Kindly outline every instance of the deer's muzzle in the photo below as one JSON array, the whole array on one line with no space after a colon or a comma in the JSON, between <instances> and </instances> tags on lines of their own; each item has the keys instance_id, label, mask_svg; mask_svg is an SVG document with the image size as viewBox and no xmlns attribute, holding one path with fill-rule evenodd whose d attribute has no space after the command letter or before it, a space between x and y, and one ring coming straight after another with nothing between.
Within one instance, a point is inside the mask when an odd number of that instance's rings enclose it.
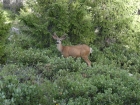
<instances>
[{"instance_id":1,"label":"deer's muzzle","mask_svg":"<svg viewBox=\"0 0 140 105\"><path fill-rule=\"evenodd\" d=\"M56 44L59 44L59 42L56 42Z\"/></svg>"}]
</instances>

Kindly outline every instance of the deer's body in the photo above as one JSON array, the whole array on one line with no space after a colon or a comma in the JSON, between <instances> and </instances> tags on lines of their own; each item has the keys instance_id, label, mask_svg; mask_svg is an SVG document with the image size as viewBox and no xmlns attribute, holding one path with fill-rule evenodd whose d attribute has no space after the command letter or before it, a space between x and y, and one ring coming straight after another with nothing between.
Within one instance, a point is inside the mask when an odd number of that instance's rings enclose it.
<instances>
[{"instance_id":1,"label":"deer's body","mask_svg":"<svg viewBox=\"0 0 140 105\"><path fill-rule=\"evenodd\" d=\"M57 48L61 53L64 57L70 57L68 56L76 57L80 57L85 56L90 54L90 47L88 47L88 46L84 44L82 45L68 46L66 46L58 45ZM60 46L61 46L61 47L60 48Z\"/></svg>"},{"instance_id":2,"label":"deer's body","mask_svg":"<svg viewBox=\"0 0 140 105\"><path fill-rule=\"evenodd\" d=\"M61 53L64 57L68 57L71 56L75 58L79 57L83 58L88 65L89 66L91 66L91 62L88 58L88 57L90 54L91 52L92 54L92 49L88 46L84 44L80 45L70 46L63 46L61 43L61 41L65 39L65 36L60 37L60 39L56 34L54 35L53 36L53 37L56 41L57 39L57 48Z\"/></svg>"}]
</instances>

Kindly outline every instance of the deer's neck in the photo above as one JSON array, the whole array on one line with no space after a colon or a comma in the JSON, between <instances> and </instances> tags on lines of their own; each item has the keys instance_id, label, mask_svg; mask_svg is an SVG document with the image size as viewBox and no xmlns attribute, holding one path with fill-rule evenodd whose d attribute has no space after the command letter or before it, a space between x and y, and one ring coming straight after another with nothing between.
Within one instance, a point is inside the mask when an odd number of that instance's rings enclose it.
<instances>
[{"instance_id":1,"label":"deer's neck","mask_svg":"<svg viewBox=\"0 0 140 105\"><path fill-rule=\"evenodd\" d=\"M63 48L62 44L57 44L57 48L61 53Z\"/></svg>"}]
</instances>

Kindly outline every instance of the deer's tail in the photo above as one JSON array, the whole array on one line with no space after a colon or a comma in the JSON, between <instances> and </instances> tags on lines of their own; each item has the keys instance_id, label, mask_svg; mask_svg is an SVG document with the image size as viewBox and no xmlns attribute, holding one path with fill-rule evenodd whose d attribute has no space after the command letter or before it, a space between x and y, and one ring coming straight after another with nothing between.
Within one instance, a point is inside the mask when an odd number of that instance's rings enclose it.
<instances>
[{"instance_id":1,"label":"deer's tail","mask_svg":"<svg viewBox=\"0 0 140 105\"><path fill-rule=\"evenodd\" d=\"M93 50L90 46L90 55L93 51Z\"/></svg>"}]
</instances>

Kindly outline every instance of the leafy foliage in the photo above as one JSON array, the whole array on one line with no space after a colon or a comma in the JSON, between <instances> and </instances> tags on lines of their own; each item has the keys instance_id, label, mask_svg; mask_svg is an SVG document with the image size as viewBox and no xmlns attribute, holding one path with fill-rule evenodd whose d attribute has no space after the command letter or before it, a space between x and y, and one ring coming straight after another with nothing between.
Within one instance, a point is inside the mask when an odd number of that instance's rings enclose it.
<instances>
[{"instance_id":1,"label":"leafy foliage","mask_svg":"<svg viewBox=\"0 0 140 105\"><path fill-rule=\"evenodd\" d=\"M30 85L18 83L20 82L15 78L17 77L11 76L6 76L8 77L4 77L2 82L1 80L0 83L0 91L1 89L0 96L1 104L6 105L11 105L11 104L15 105L19 104L30 105L28 104L32 105L36 105L40 103L41 97L40 99L41 94L41 90L34 85Z\"/></svg>"},{"instance_id":2,"label":"leafy foliage","mask_svg":"<svg viewBox=\"0 0 140 105\"><path fill-rule=\"evenodd\" d=\"M6 24L6 19L5 21L6 18L1 7L0 8L0 25L1 23L0 28L0 63L5 63L6 59L5 50L5 43L8 33L10 26L9 28L9 24Z\"/></svg>"},{"instance_id":3,"label":"leafy foliage","mask_svg":"<svg viewBox=\"0 0 140 105\"><path fill-rule=\"evenodd\" d=\"M105 1L101 0L96 1L86 0L63 0L59 1L53 0L37 0L37 2L29 1L20 12L20 15L16 17L21 20L18 24L19 28L22 31L18 34L13 34L7 42L5 48L5 53L7 56L6 65L0 64L0 102L5 105L15 105L19 104L30 105L69 105L109 105L140 105L140 81L139 83L140 75L140 56L139 43L140 39L139 34L139 16L135 14L140 2L136 0L127 0L123 1L117 0L114 1L110 0ZM93 50L93 52L89 58L92 62L92 66L89 68L81 58L75 59L71 57L67 58L62 57L54 45L51 36L55 32L59 35L66 33L69 37L68 41L73 44L82 43L90 44Z\"/></svg>"},{"instance_id":4,"label":"leafy foliage","mask_svg":"<svg viewBox=\"0 0 140 105\"><path fill-rule=\"evenodd\" d=\"M140 64L139 66L140 57L139 53L138 53L131 49L126 46L122 46L118 44L113 44L115 45L111 45L110 47L103 48L105 49L102 51L101 51L94 46L93 45L94 54L91 55L92 62L93 61L94 61L101 64L109 65L113 65L120 68L127 70L132 73L140 73Z\"/></svg>"},{"instance_id":5,"label":"leafy foliage","mask_svg":"<svg viewBox=\"0 0 140 105\"><path fill-rule=\"evenodd\" d=\"M31 32L33 36L37 39L38 43L40 43L40 47L46 46L50 46L52 43L52 39L51 35L55 32L61 35L66 34L64 33L68 34L69 37L71 42L76 44L77 43L85 43L89 44L89 43L94 41L95 37L95 36L92 23L91 22L91 15L89 15L86 5L76 2L69 3L66 1L50 1L50 2L47 0L44 1L38 0L37 3L27 4L29 5L25 6L25 9L21 10L19 19L23 21L32 31ZM27 7L31 5L32 5L30 12L26 11L29 7ZM80 40L74 40L78 38ZM37 8L38 6L38 10Z\"/></svg>"},{"instance_id":6,"label":"leafy foliage","mask_svg":"<svg viewBox=\"0 0 140 105\"><path fill-rule=\"evenodd\" d=\"M18 98L19 94L21 96L26 94L27 97L30 96L31 100L26 102L28 102L28 104L33 101L34 101L35 104L39 102L44 105L46 105L42 103L45 102L44 97L49 98L49 103L58 104L79 104L83 103L87 104L102 104L102 103L111 105L112 104L117 104L121 105L126 104L140 104L139 89L140 84L137 76L132 74L131 76L130 73L125 70L116 68L111 65L101 65L96 63L92 64L95 66L88 68L84 62L81 66L81 61L80 59L75 61L71 58L67 58L65 62L64 58L60 58L54 57L56 58L52 58L48 59L48 63L46 64L39 63L35 66L28 66L28 67L20 64L5 65L1 70L0 77L4 79L12 78L8 76L10 75L14 78L18 78L13 81L13 79L8 85L8 86L11 84L10 90L6 90L5 92L11 91L8 93L4 93L6 97L7 97L11 96L9 94L15 94ZM20 99L15 97L16 96L12 95L10 99L17 99L13 103L20 101ZM30 85L28 86L23 83L34 84L34 86ZM17 93L15 93L19 88L16 86L20 86L20 91ZM35 96L37 96L40 98L35 97L35 99L31 98ZM38 94L41 96L36 95L39 93L37 92L41 92ZM43 92L44 93L39 91L42 90ZM8 89L6 88L1 88L4 89ZM20 85L19 83L18 81L20 81ZM39 85L39 87L37 86L35 85ZM10 98L6 98L4 99L8 99ZM38 89L38 91L35 90ZM34 94L31 93L34 92Z\"/></svg>"},{"instance_id":7,"label":"leafy foliage","mask_svg":"<svg viewBox=\"0 0 140 105\"><path fill-rule=\"evenodd\" d=\"M99 0L97 1L92 1L94 2L86 1L86 2L90 9L92 16L94 25L96 28L98 32L96 41L96 45L102 49L109 46L113 43L121 44L126 45L132 49L138 49L138 42L137 44L139 37L139 30L138 28L140 27L137 23L139 20L139 16L137 15L137 11L139 7L139 2L136 0L131 0L133 1L128 0L124 1L118 0L114 1L110 0L107 1Z\"/></svg>"}]
</instances>

